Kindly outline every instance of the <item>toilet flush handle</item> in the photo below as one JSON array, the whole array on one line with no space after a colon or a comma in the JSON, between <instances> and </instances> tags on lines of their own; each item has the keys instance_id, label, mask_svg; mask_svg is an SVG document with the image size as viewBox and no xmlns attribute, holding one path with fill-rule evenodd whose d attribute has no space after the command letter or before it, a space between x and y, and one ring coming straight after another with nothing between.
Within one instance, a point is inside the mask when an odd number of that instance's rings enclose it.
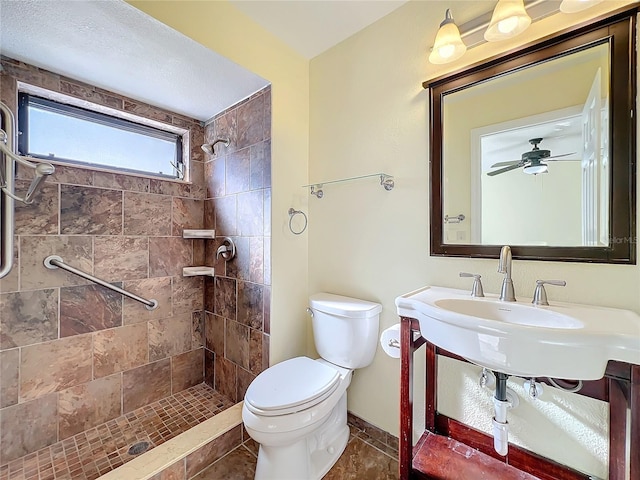
<instances>
[{"instance_id":1,"label":"toilet flush handle","mask_svg":"<svg viewBox=\"0 0 640 480\"><path fill-rule=\"evenodd\" d=\"M306 311L312 318L314 315L313 310L311 308L307 308Z\"/></svg>"}]
</instances>

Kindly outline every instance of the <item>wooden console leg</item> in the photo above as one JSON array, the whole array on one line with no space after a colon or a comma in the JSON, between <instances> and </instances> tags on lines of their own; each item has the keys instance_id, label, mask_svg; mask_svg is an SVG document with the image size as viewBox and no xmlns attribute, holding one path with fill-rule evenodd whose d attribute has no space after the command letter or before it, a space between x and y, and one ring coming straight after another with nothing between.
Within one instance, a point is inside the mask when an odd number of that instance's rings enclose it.
<instances>
[{"instance_id":1,"label":"wooden console leg","mask_svg":"<svg viewBox=\"0 0 640 480\"><path fill-rule=\"evenodd\" d=\"M411 319L403 318L401 319L400 344L401 342L400 408L399 475L400 480L409 480L411 477L412 455L412 434L413 428L412 424L413 404L412 392L413 368L413 347L411 325Z\"/></svg>"}]
</instances>

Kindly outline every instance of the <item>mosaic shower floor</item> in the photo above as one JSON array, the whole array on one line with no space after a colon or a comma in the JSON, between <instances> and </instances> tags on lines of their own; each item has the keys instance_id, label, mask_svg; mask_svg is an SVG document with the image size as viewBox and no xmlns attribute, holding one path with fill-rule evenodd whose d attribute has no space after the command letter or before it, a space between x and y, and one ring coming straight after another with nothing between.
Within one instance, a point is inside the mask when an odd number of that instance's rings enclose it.
<instances>
[{"instance_id":1,"label":"mosaic shower floor","mask_svg":"<svg viewBox=\"0 0 640 480\"><path fill-rule=\"evenodd\" d=\"M143 452L161 444L233 405L231 401L205 384L200 384L122 416L4 465L0 465L0 480L93 480L127 462ZM141 448L141 442L147 442L148 448Z\"/></svg>"}]
</instances>

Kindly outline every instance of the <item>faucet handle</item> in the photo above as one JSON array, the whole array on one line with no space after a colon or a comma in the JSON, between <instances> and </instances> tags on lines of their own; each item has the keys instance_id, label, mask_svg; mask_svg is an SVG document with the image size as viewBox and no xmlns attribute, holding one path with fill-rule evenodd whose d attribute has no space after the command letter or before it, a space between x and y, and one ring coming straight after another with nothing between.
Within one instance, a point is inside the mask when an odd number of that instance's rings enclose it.
<instances>
[{"instance_id":1,"label":"faucet handle","mask_svg":"<svg viewBox=\"0 0 640 480\"><path fill-rule=\"evenodd\" d=\"M532 304L537 305L549 306L546 291L544 285L546 284L558 286L565 286L567 281L561 280L536 280L536 286L533 297Z\"/></svg>"},{"instance_id":2,"label":"faucet handle","mask_svg":"<svg viewBox=\"0 0 640 480\"><path fill-rule=\"evenodd\" d=\"M474 279L471 294L472 297L484 297L483 289L481 281L481 274L475 274L464 272L460 272L459 277L473 277Z\"/></svg>"}]
</instances>

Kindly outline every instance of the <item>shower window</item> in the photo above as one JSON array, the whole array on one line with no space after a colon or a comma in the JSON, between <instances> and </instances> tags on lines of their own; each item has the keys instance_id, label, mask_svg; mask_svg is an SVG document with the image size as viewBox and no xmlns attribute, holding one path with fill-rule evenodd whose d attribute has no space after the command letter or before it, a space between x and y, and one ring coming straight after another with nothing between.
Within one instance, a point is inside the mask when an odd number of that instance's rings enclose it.
<instances>
[{"instance_id":1,"label":"shower window","mask_svg":"<svg viewBox=\"0 0 640 480\"><path fill-rule=\"evenodd\" d=\"M18 124L20 132L18 144L20 154L47 160L116 170L174 179L183 179L185 170L182 154L182 134L156 128L106 114L62 103L21 92L19 96Z\"/></svg>"}]
</instances>

